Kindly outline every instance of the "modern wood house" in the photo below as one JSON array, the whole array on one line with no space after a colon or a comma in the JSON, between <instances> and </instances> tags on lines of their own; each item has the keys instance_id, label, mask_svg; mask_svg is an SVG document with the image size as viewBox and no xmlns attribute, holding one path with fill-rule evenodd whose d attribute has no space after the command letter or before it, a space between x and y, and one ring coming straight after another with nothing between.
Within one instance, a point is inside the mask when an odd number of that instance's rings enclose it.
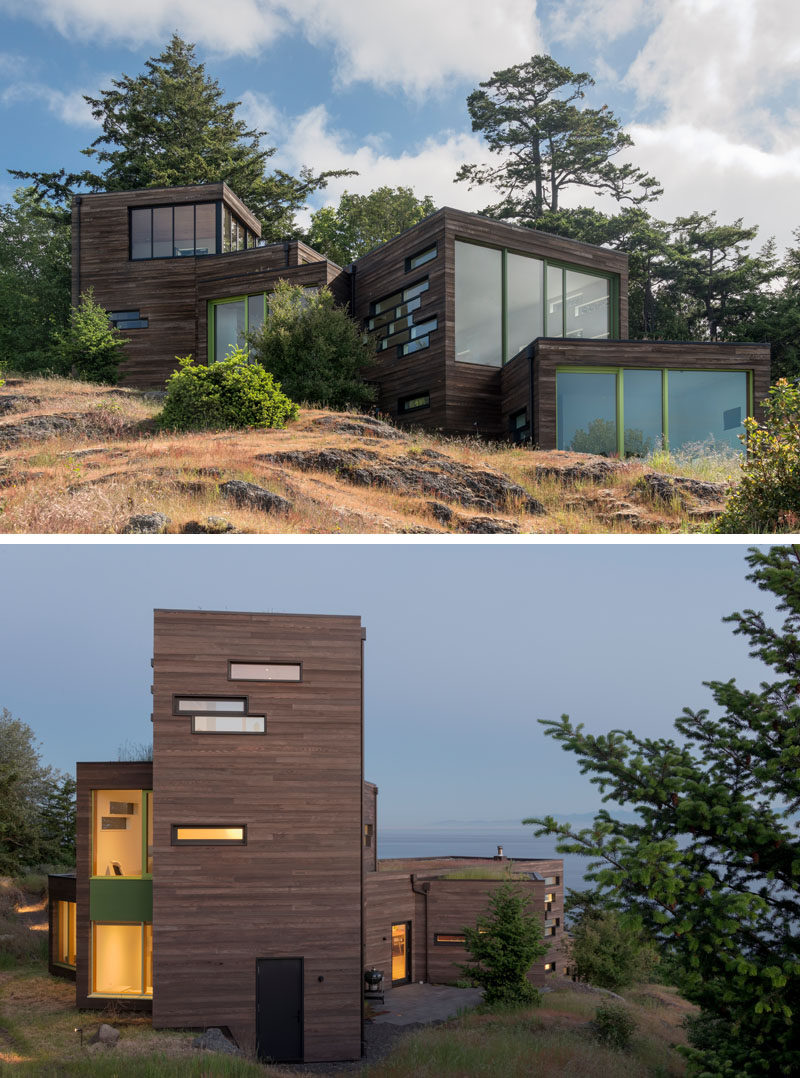
<instances>
[{"instance_id":1,"label":"modern wood house","mask_svg":"<svg viewBox=\"0 0 800 1078\"><path fill-rule=\"evenodd\" d=\"M453 981L464 958L463 928L485 909L491 891L510 875L530 894L531 909L540 910L551 951L528 974L539 985L559 964L563 911L562 861L443 857L382 863L376 858L377 787L363 781L363 630L359 617L158 610L155 614L153 673L153 761L129 763L78 763L77 875L50 877L50 968L53 973L75 977L78 1007L152 1010L154 1027L225 1027L240 1045L266 1059L307 1062L358 1059L361 1055L364 973L373 966L383 970L388 983Z\"/></svg>"},{"instance_id":2,"label":"modern wood house","mask_svg":"<svg viewBox=\"0 0 800 1078\"><path fill-rule=\"evenodd\" d=\"M190 354L213 363L268 317L270 292L280 278L310 289L328 285L374 341L375 360L364 376L377 386L379 410L402 422L426 428L499 437L550 448L641 455L661 442L673 448L710 440L739 449L744 417L758 412L769 385L770 345L644 341L629 341L627 255L445 207L344 269L299 241L261 245L259 222L224 183L76 196L72 211L72 302L88 287L130 341L122 371L125 385L160 386L176 366L175 357Z\"/></svg>"},{"instance_id":3,"label":"modern wood house","mask_svg":"<svg viewBox=\"0 0 800 1078\"><path fill-rule=\"evenodd\" d=\"M770 348L765 344L628 341L627 255L445 207L344 269L299 241L260 245L260 224L224 183L197 186L77 196L73 204L73 303L88 287L129 339L123 377L126 385L161 385L175 367L175 356L192 354L213 363L268 317L270 292L280 278L310 289L327 285L361 323L375 345L375 361L365 374L377 387L379 408L398 420L427 428L508 438L549 448L641 455L661 442L673 447L711 440L738 448L744 417L756 414L769 386Z\"/></svg>"}]
</instances>

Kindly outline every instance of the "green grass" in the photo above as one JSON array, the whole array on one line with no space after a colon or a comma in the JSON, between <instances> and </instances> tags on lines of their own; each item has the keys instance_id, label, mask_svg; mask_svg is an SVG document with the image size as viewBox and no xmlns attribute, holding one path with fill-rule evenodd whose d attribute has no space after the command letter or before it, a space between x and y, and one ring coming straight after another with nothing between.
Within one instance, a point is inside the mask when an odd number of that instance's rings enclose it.
<instances>
[{"instance_id":1,"label":"green grass","mask_svg":"<svg viewBox=\"0 0 800 1078\"><path fill-rule=\"evenodd\" d=\"M644 462L649 468L662 474L682 476L712 482L738 481L741 477L741 465L744 460L743 452L733 449L725 444L713 445L706 443L689 443L678 450L671 452L662 448L655 450L644 458Z\"/></svg>"},{"instance_id":2,"label":"green grass","mask_svg":"<svg viewBox=\"0 0 800 1078\"><path fill-rule=\"evenodd\" d=\"M476 868L466 868L445 873L441 878L452 880L511 880L515 878L514 874L508 870L504 869L495 869L475 867Z\"/></svg>"},{"instance_id":3,"label":"green grass","mask_svg":"<svg viewBox=\"0 0 800 1078\"><path fill-rule=\"evenodd\" d=\"M96 1052L85 1051L80 1059L49 1064L33 1063L19 1063L14 1066L13 1075L22 1078L81 1078L88 1075L92 1078L208 1078L213 1075L222 1078L254 1078L277 1073L265 1070L262 1065L246 1060L214 1053L200 1052L194 1057L188 1056L175 1059L160 1053L137 1059L121 1058L113 1050L101 1049Z\"/></svg>"}]
</instances>

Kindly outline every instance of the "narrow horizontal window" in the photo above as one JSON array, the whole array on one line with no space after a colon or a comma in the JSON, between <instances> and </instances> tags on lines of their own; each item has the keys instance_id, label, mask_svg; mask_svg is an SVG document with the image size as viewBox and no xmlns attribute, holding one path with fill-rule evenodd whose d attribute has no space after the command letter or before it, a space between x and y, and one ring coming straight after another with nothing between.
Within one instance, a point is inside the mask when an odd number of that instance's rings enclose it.
<instances>
[{"instance_id":1,"label":"narrow horizontal window","mask_svg":"<svg viewBox=\"0 0 800 1078\"><path fill-rule=\"evenodd\" d=\"M229 680L268 681L301 681L301 663L255 663L229 662Z\"/></svg>"},{"instance_id":2,"label":"narrow horizontal window","mask_svg":"<svg viewBox=\"0 0 800 1078\"><path fill-rule=\"evenodd\" d=\"M172 825L171 845L192 844L201 844L206 845L229 844L246 845L246 826L190 825Z\"/></svg>"},{"instance_id":3,"label":"narrow horizontal window","mask_svg":"<svg viewBox=\"0 0 800 1078\"><path fill-rule=\"evenodd\" d=\"M432 246L406 259L405 266L406 272L416 269L437 257L437 245L433 244Z\"/></svg>"},{"instance_id":4,"label":"narrow horizontal window","mask_svg":"<svg viewBox=\"0 0 800 1078\"><path fill-rule=\"evenodd\" d=\"M546 886L557 886L560 881L560 877L556 876L545 877L544 882Z\"/></svg>"},{"instance_id":5,"label":"narrow horizontal window","mask_svg":"<svg viewBox=\"0 0 800 1078\"><path fill-rule=\"evenodd\" d=\"M149 328L149 320L145 318L145 319L138 318L130 320L113 322L113 324L117 329L124 330L147 328Z\"/></svg>"},{"instance_id":6,"label":"narrow horizontal window","mask_svg":"<svg viewBox=\"0 0 800 1078\"><path fill-rule=\"evenodd\" d=\"M442 945L465 946L465 935L453 933L436 933L434 936L434 943L437 945Z\"/></svg>"},{"instance_id":7,"label":"narrow horizontal window","mask_svg":"<svg viewBox=\"0 0 800 1078\"><path fill-rule=\"evenodd\" d=\"M174 714L230 713L245 714L247 710L247 699L243 697L231 698L217 698L175 697L174 702Z\"/></svg>"},{"instance_id":8,"label":"narrow horizontal window","mask_svg":"<svg viewBox=\"0 0 800 1078\"><path fill-rule=\"evenodd\" d=\"M408 342L401 346L401 355L406 356L415 352L429 348L429 337L426 335Z\"/></svg>"},{"instance_id":9,"label":"narrow horizontal window","mask_svg":"<svg viewBox=\"0 0 800 1078\"><path fill-rule=\"evenodd\" d=\"M210 733L265 734L266 724L265 716L219 716L215 715L203 716L192 716L192 733Z\"/></svg>"},{"instance_id":10,"label":"narrow horizontal window","mask_svg":"<svg viewBox=\"0 0 800 1078\"><path fill-rule=\"evenodd\" d=\"M137 319L141 316L139 310L127 310L125 311L109 311L108 314L109 319L113 322Z\"/></svg>"},{"instance_id":11,"label":"narrow horizontal window","mask_svg":"<svg viewBox=\"0 0 800 1078\"><path fill-rule=\"evenodd\" d=\"M394 293L374 303L371 310L371 315L374 316L384 313L401 304L407 303L415 299L429 289L429 282L426 277L420 281L404 289L400 292Z\"/></svg>"},{"instance_id":12,"label":"narrow horizontal window","mask_svg":"<svg viewBox=\"0 0 800 1078\"><path fill-rule=\"evenodd\" d=\"M401 318L409 314L418 309L421 305L421 299L417 297L408 302L397 306L375 317L369 318L367 324L367 329L371 331L383 327L393 320Z\"/></svg>"},{"instance_id":13,"label":"narrow horizontal window","mask_svg":"<svg viewBox=\"0 0 800 1078\"><path fill-rule=\"evenodd\" d=\"M400 399L398 403L398 413L402 414L421 409L430 407L430 394L426 392Z\"/></svg>"},{"instance_id":14,"label":"narrow horizontal window","mask_svg":"<svg viewBox=\"0 0 800 1078\"><path fill-rule=\"evenodd\" d=\"M108 314L109 320L114 327L121 330L139 328L148 328L149 322L147 318L142 318L138 309L134 311L110 311Z\"/></svg>"}]
</instances>

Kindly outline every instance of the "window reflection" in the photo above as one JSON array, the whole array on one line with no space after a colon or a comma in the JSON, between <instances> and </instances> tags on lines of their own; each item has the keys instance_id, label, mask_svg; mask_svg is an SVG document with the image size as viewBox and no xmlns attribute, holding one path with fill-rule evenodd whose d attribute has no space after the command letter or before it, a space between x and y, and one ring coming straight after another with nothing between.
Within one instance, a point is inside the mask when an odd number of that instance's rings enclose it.
<instances>
[{"instance_id":1,"label":"window reflection","mask_svg":"<svg viewBox=\"0 0 800 1078\"><path fill-rule=\"evenodd\" d=\"M502 362L502 251L473 244L455 241L455 348L457 361L499 366Z\"/></svg>"}]
</instances>

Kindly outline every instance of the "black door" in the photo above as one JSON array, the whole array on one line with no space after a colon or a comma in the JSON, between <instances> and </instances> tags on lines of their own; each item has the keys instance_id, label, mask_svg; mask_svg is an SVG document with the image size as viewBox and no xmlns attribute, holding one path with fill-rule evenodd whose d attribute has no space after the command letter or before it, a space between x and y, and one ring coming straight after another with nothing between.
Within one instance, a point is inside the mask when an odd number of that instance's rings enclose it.
<instances>
[{"instance_id":1,"label":"black door","mask_svg":"<svg viewBox=\"0 0 800 1078\"><path fill-rule=\"evenodd\" d=\"M256 1047L258 1058L263 1061L271 1060L279 1062L302 1062L303 1056L303 958L271 958L257 960L256 1011Z\"/></svg>"}]
</instances>

